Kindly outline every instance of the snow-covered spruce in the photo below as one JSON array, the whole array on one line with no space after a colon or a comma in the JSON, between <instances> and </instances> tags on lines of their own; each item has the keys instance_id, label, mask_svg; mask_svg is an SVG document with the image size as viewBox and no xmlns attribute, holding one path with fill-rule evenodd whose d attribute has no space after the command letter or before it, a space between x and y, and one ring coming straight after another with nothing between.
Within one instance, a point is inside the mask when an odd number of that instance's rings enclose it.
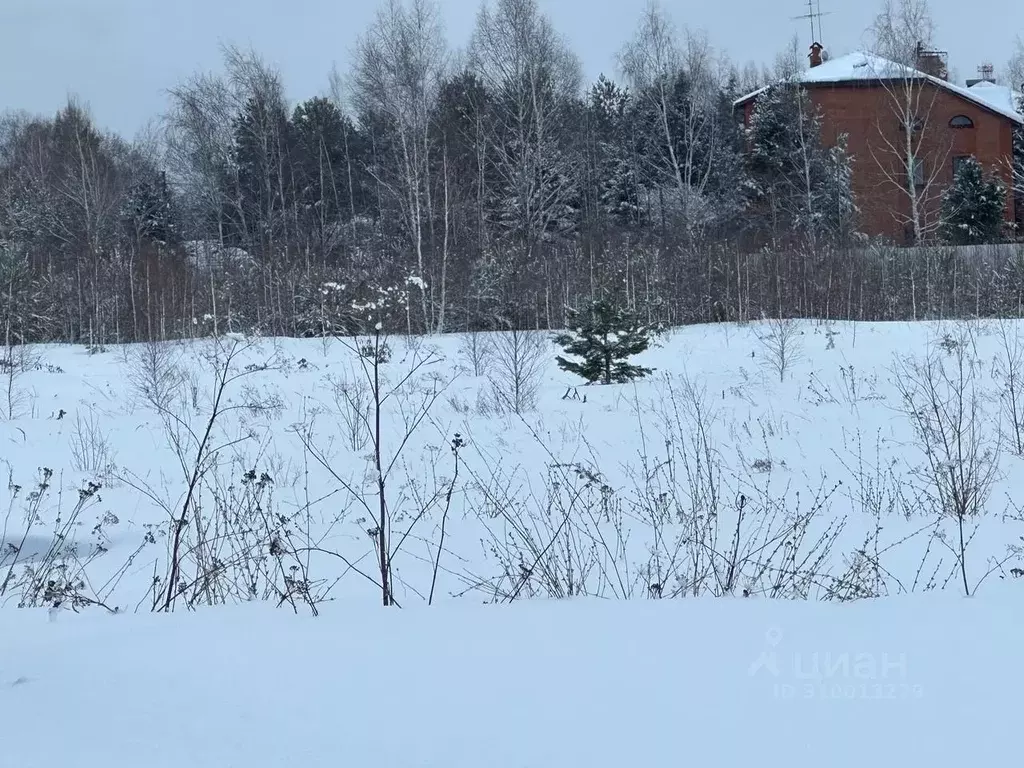
<instances>
[{"instance_id":1,"label":"snow-covered spruce","mask_svg":"<svg viewBox=\"0 0 1024 768\"><path fill-rule=\"evenodd\" d=\"M1002 181L996 176L987 177L978 161L973 157L965 157L958 170L953 184L946 192L943 199L941 235L946 242L957 245L977 245L997 240L1001 234L1007 191Z\"/></svg>"},{"instance_id":2,"label":"snow-covered spruce","mask_svg":"<svg viewBox=\"0 0 1024 768\"><path fill-rule=\"evenodd\" d=\"M568 355L582 359L578 362L559 355L556 359L560 368L586 379L588 383L624 383L650 374L654 370L629 363L628 359L647 350L654 336L659 331L658 327L643 324L633 312L615 307L605 300L598 300L591 303L585 319L580 323L580 310L568 310L573 329L556 335L555 340Z\"/></svg>"}]
</instances>

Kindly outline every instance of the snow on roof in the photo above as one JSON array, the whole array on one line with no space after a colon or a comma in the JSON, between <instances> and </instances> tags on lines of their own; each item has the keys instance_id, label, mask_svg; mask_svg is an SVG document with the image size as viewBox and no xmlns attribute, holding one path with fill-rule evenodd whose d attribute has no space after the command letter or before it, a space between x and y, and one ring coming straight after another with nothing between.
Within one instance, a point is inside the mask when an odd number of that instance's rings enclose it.
<instances>
[{"instance_id":1,"label":"snow on roof","mask_svg":"<svg viewBox=\"0 0 1024 768\"><path fill-rule=\"evenodd\" d=\"M1016 107L1017 95L1012 88L987 81L980 81L968 89L977 98L985 101L995 109L1015 111Z\"/></svg>"},{"instance_id":2,"label":"snow on roof","mask_svg":"<svg viewBox=\"0 0 1024 768\"><path fill-rule=\"evenodd\" d=\"M915 75L914 70L876 56L861 52L857 52L826 61L818 67L810 68L799 74L799 81L805 83L833 83L877 79L891 79Z\"/></svg>"},{"instance_id":3,"label":"snow on roof","mask_svg":"<svg viewBox=\"0 0 1024 768\"><path fill-rule=\"evenodd\" d=\"M793 81L809 85L819 85L913 78L928 80L938 87L956 94L967 100L1019 123L1024 125L1024 118L1015 108L1013 94L1008 88L987 84L992 88L963 87L875 55L859 51L826 61L816 67L809 68L797 74ZM766 87L750 93L736 100L733 106L739 106L765 91Z\"/></svg>"}]
</instances>

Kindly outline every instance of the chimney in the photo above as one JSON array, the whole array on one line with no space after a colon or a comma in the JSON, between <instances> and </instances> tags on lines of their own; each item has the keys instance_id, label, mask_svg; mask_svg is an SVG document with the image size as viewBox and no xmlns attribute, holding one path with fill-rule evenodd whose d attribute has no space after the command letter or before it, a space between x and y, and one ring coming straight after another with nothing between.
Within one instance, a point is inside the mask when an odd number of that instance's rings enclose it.
<instances>
[{"instance_id":1,"label":"chimney","mask_svg":"<svg viewBox=\"0 0 1024 768\"><path fill-rule=\"evenodd\" d=\"M810 67L813 68L821 65L823 61L822 52L823 54L823 47L819 42L814 42L810 47L810 52L808 55L810 62Z\"/></svg>"},{"instance_id":2,"label":"chimney","mask_svg":"<svg viewBox=\"0 0 1024 768\"><path fill-rule=\"evenodd\" d=\"M916 70L925 74L944 80L948 80L948 69L945 59L946 53L942 51L924 49L923 43L918 42L916 46Z\"/></svg>"}]
</instances>

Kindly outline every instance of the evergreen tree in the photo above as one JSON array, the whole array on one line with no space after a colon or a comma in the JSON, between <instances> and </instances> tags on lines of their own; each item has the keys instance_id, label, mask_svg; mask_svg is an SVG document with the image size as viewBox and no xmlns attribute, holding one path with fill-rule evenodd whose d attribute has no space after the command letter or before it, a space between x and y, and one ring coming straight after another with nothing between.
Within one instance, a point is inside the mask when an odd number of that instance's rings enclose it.
<instances>
[{"instance_id":1,"label":"evergreen tree","mask_svg":"<svg viewBox=\"0 0 1024 768\"><path fill-rule=\"evenodd\" d=\"M740 95L737 75L733 71L723 87L718 90L713 118L715 138L707 187L708 194L713 199L720 233L733 233L737 230L744 210L744 190L748 181L743 159L745 147L742 129L736 118L734 102Z\"/></svg>"},{"instance_id":2,"label":"evergreen tree","mask_svg":"<svg viewBox=\"0 0 1024 768\"><path fill-rule=\"evenodd\" d=\"M1019 226L1024 224L1024 126L1014 126L1012 139L1013 163L1012 168L1013 190L1013 197L1015 201L1016 214L1015 219ZM1018 112L1024 113L1024 92L1018 98L1016 103Z\"/></svg>"},{"instance_id":3,"label":"evergreen tree","mask_svg":"<svg viewBox=\"0 0 1024 768\"><path fill-rule=\"evenodd\" d=\"M351 120L331 101L322 97L315 97L300 103L294 109L291 122L292 154L293 168L291 172L296 185L295 194L300 235L320 257L319 261L326 262L338 251L341 232L351 232L352 220L372 208L366 192L368 186L364 160L368 157L365 140Z\"/></svg>"},{"instance_id":4,"label":"evergreen tree","mask_svg":"<svg viewBox=\"0 0 1024 768\"><path fill-rule=\"evenodd\" d=\"M298 177L296 195L300 206L307 211L312 211L324 220L344 217L349 211L349 199L346 182L345 133L351 129L347 119L333 102L323 97L315 97L300 103L293 110L291 123L294 142L295 163Z\"/></svg>"},{"instance_id":5,"label":"evergreen tree","mask_svg":"<svg viewBox=\"0 0 1024 768\"><path fill-rule=\"evenodd\" d=\"M628 92L602 74L591 89L589 107L594 120L594 130L597 140L599 202L602 214L617 227L628 228L641 223L640 184L630 142L630 129L629 125L631 102Z\"/></svg>"},{"instance_id":6,"label":"evergreen tree","mask_svg":"<svg viewBox=\"0 0 1024 768\"><path fill-rule=\"evenodd\" d=\"M986 178L981 166L974 157L965 160L958 171L953 184L947 191L943 201L941 235L946 242L957 245L983 244L998 239L1002 228L1007 192L1001 180L995 177Z\"/></svg>"},{"instance_id":7,"label":"evergreen tree","mask_svg":"<svg viewBox=\"0 0 1024 768\"><path fill-rule=\"evenodd\" d=\"M167 183L165 173L160 172L142 178L131 187L126 195L124 214L133 231L137 232L141 239L163 245L173 244L177 241L178 235L171 193Z\"/></svg>"},{"instance_id":8,"label":"evergreen tree","mask_svg":"<svg viewBox=\"0 0 1024 768\"><path fill-rule=\"evenodd\" d=\"M749 169L755 176L755 190L761 194L766 194L772 181L784 177L790 168L792 129L795 119L794 100L786 97L791 87L786 85L774 85L767 88L756 99L747 132L750 145L748 156Z\"/></svg>"},{"instance_id":9,"label":"evergreen tree","mask_svg":"<svg viewBox=\"0 0 1024 768\"><path fill-rule=\"evenodd\" d=\"M854 232L858 210L853 193L852 182L852 160L847 151L848 136L842 133L838 138L837 144L826 151L823 160L823 173L821 183L817 191L816 207L819 218L819 227L831 236L834 242L847 242Z\"/></svg>"},{"instance_id":10,"label":"evergreen tree","mask_svg":"<svg viewBox=\"0 0 1024 768\"><path fill-rule=\"evenodd\" d=\"M756 100L747 136L750 147L746 162L750 176L749 193L761 220L750 218L758 227L769 230L777 236L786 231L799 231L813 243L836 232L837 221L840 230L851 227L855 211L850 183L852 176L844 140L829 150L821 145L822 116L812 103L805 89L798 85L784 83L770 86Z\"/></svg>"},{"instance_id":11,"label":"evergreen tree","mask_svg":"<svg viewBox=\"0 0 1024 768\"><path fill-rule=\"evenodd\" d=\"M261 250L265 257L276 256L286 213L291 206L290 191L291 175L286 173L290 126L283 102L276 95L259 93L249 98L233 122L234 140L232 161L237 172L238 188L238 227L243 246L254 252Z\"/></svg>"},{"instance_id":12,"label":"evergreen tree","mask_svg":"<svg viewBox=\"0 0 1024 768\"><path fill-rule=\"evenodd\" d=\"M555 342L561 346L566 354L582 358L580 363L561 356L556 357L560 369L579 375L590 383L599 382L603 384L624 383L650 374L654 370L629 363L628 359L648 349L653 336L659 329L642 324L634 313L613 307L608 301L600 300L592 302L586 319L579 323L580 311L572 309L568 310L571 325L575 325L574 329L555 336Z\"/></svg>"}]
</instances>

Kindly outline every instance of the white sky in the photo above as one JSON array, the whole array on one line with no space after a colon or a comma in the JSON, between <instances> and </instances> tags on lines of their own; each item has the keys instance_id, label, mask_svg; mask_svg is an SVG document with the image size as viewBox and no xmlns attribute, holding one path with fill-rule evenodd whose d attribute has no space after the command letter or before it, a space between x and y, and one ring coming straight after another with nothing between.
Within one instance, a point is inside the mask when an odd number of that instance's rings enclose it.
<instances>
[{"instance_id":1,"label":"white sky","mask_svg":"<svg viewBox=\"0 0 1024 768\"><path fill-rule=\"evenodd\" d=\"M73 94L87 102L99 124L129 137L166 107L166 90L195 70L219 69L221 42L253 47L282 71L290 99L297 100L324 92L332 64L344 71L353 42L372 18L376 0L0 0L0 108L52 114ZM678 24L707 31L714 46L739 64L751 60L770 64L796 32L803 47L810 44L808 22L791 19L806 11L806 0L662 0ZM972 0L967 14L962 2L931 0L939 47L948 50L956 81L974 76L978 65L988 59L1000 71L1010 55L1015 34L1024 34L1024 19L1015 0ZM538 0L582 60L588 81L602 72L615 76L614 54L631 35L646 0ZM863 32L876 11L877 0L822 0L824 44L837 56L863 45ZM451 45L463 46L468 39L481 0L442 0Z\"/></svg>"}]
</instances>

